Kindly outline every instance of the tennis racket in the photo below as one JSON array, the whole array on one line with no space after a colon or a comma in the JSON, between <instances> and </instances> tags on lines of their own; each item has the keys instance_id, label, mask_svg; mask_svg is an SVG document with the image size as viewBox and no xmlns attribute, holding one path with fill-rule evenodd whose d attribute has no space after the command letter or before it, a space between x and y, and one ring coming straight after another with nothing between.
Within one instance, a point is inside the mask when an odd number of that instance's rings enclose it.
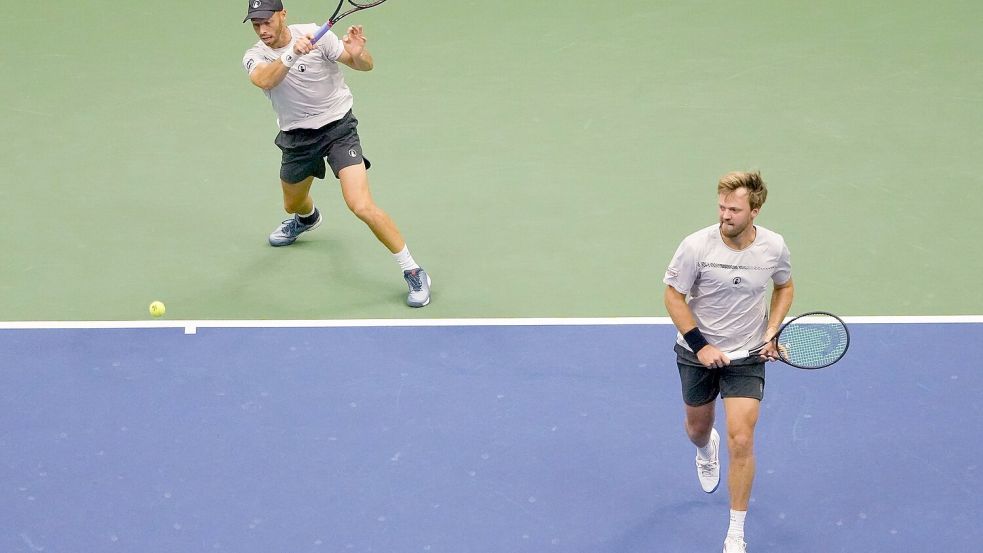
<instances>
[{"instance_id":1,"label":"tennis racket","mask_svg":"<svg viewBox=\"0 0 983 553\"><path fill-rule=\"evenodd\" d=\"M844 322L838 316L825 312L810 312L799 315L783 325L776 336L772 340L777 346L780 360L794 367L804 369L817 369L829 366L840 360L845 354L849 346L850 340L849 332ZM763 343L753 348L726 353L731 360L746 358L758 354L767 343Z\"/></svg>"},{"instance_id":2,"label":"tennis racket","mask_svg":"<svg viewBox=\"0 0 983 553\"><path fill-rule=\"evenodd\" d=\"M332 15L329 19L317 32L314 36L311 42L315 43L320 39L341 19L353 13L382 4L385 0L376 0L372 1L360 0L340 0L337 7ZM344 12L339 14L346 3L353 7Z\"/></svg>"}]
</instances>

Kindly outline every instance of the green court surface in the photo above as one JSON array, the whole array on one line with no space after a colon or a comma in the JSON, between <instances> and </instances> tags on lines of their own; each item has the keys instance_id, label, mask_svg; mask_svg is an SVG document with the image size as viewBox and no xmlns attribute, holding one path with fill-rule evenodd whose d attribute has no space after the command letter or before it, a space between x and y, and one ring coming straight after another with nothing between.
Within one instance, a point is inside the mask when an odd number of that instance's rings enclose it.
<instances>
[{"instance_id":1,"label":"green court surface","mask_svg":"<svg viewBox=\"0 0 983 553\"><path fill-rule=\"evenodd\" d=\"M335 181L316 183L314 197L326 215L325 225L289 248L269 248L265 238L282 218L274 111L240 66L243 52L257 39L243 18L245 1L126 3L92 0L31 2L6 15L0 86L1 209L5 223L0 269L0 321L146 319L149 301L164 300L173 319L279 319L662 316L663 269L683 236L716 220L716 178L730 170L761 169L772 193L757 222L785 235L791 249L798 297L792 311L822 308L848 315L954 315L983 313L980 209L983 204L983 44L979 39L983 3L976 1L780 1L470 2L394 0L342 22L363 24L377 67L366 75L349 72L375 199L399 224L415 256L434 278L433 304L419 311L405 307L403 278L388 253L345 207ZM287 0L290 22L322 22L334 7L324 2Z\"/></svg>"}]
</instances>

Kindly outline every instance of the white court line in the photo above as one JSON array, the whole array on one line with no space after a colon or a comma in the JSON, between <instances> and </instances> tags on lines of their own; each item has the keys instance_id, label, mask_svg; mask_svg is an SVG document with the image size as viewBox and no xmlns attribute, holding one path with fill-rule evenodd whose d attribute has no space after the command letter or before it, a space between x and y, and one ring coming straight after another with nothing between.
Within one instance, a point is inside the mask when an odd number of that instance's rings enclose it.
<instances>
[{"instance_id":1,"label":"white court line","mask_svg":"<svg viewBox=\"0 0 983 553\"><path fill-rule=\"evenodd\" d=\"M196 334L199 328L338 328L361 327L443 327L466 326L593 326L616 325L668 325L673 323L668 317L612 317L608 318L467 318L445 319L352 319L330 320L158 320L136 321L24 321L0 322L0 330L75 329L130 329L153 328L183 328L186 334ZM916 324L983 323L983 315L965 315L961 316L864 316L842 317L848 324Z\"/></svg>"},{"instance_id":2,"label":"white court line","mask_svg":"<svg viewBox=\"0 0 983 553\"><path fill-rule=\"evenodd\" d=\"M194 334L199 328L322 328L375 327L442 327L465 326L578 326L601 325L646 325L671 324L669 317L616 317L612 318L468 318L446 319L350 319L328 320L157 320L135 321L32 321L0 322L0 330L9 329L128 329L151 328L184 328L187 334Z\"/></svg>"}]
</instances>

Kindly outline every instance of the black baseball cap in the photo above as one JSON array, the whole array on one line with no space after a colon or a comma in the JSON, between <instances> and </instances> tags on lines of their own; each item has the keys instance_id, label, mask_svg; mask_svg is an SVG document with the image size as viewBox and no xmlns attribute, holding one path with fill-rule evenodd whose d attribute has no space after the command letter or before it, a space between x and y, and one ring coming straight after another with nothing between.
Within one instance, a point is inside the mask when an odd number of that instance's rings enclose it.
<instances>
[{"instance_id":1,"label":"black baseball cap","mask_svg":"<svg viewBox=\"0 0 983 553\"><path fill-rule=\"evenodd\" d=\"M252 19L258 19L265 20L269 18L275 13L284 9L281 0L248 0L248 11L243 23Z\"/></svg>"}]
</instances>

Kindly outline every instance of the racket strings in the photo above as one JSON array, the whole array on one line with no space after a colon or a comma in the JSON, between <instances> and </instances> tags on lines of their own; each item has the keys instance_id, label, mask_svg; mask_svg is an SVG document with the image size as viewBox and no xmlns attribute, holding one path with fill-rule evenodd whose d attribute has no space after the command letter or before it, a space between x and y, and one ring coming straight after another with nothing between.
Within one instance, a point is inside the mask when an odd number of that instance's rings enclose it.
<instances>
[{"instance_id":1,"label":"racket strings","mask_svg":"<svg viewBox=\"0 0 983 553\"><path fill-rule=\"evenodd\" d=\"M822 367L834 363L845 353L849 340L845 327L838 321L834 319L827 322L815 321L796 323L792 323L783 330L779 339L779 347L783 356L793 365L804 367Z\"/></svg>"}]
</instances>

